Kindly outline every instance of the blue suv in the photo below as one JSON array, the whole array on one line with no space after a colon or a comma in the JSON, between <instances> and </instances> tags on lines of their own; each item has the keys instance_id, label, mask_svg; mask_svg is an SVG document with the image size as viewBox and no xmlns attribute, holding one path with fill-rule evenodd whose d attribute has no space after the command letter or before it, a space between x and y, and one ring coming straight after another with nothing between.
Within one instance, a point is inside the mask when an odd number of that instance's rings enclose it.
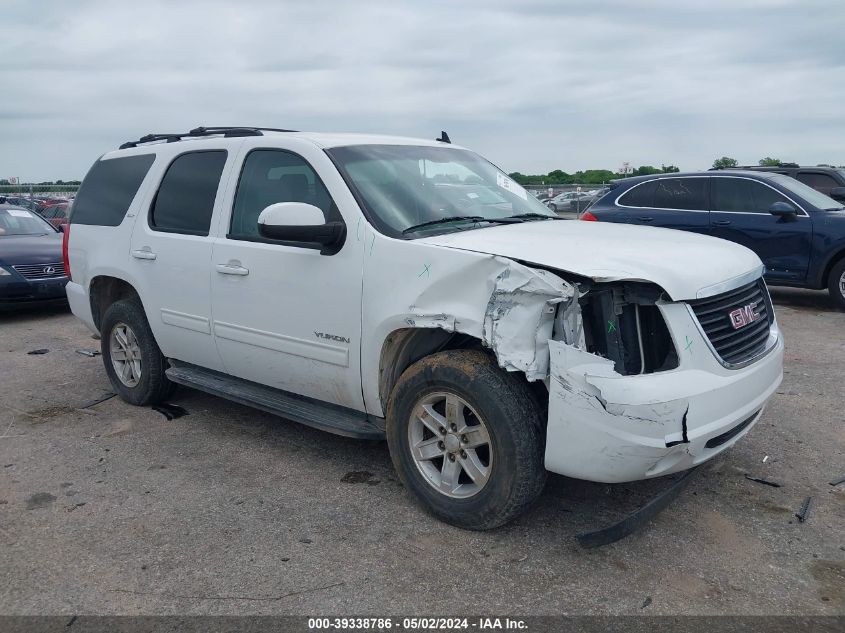
<instances>
[{"instance_id":1,"label":"blue suv","mask_svg":"<svg viewBox=\"0 0 845 633\"><path fill-rule=\"evenodd\" d=\"M715 236L741 244L756 252L766 267L766 279L770 284L819 289L827 288L838 306L845 309L845 210L843 204L788 176L758 171L727 170L715 172L676 173L629 178L612 182L611 190L591 206L581 219L672 228Z\"/></svg>"}]
</instances>

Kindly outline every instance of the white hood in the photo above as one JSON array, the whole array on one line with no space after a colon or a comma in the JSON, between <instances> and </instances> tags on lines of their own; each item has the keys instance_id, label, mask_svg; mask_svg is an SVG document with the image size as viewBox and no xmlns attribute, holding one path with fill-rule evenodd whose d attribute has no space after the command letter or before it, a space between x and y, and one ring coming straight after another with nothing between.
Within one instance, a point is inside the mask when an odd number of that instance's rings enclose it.
<instances>
[{"instance_id":1,"label":"white hood","mask_svg":"<svg viewBox=\"0 0 845 633\"><path fill-rule=\"evenodd\" d=\"M573 273L599 281L636 280L652 282L663 288L673 300L688 300L717 294L749 280L749 275L762 274L763 268L759 257L750 250L732 242L688 232L668 229L599 222L567 221L532 221L519 224L499 225L424 238L421 242L446 247L496 255Z\"/></svg>"}]
</instances>

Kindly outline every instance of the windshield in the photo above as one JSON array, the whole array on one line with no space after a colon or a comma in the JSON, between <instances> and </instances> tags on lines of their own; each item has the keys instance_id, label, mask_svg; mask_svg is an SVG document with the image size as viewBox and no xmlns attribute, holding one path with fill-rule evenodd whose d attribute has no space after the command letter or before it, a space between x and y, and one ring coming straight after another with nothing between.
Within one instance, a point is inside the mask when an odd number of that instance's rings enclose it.
<instances>
[{"instance_id":1,"label":"windshield","mask_svg":"<svg viewBox=\"0 0 845 633\"><path fill-rule=\"evenodd\" d=\"M0 237L16 235L36 235L54 233L55 231L51 225L33 213L25 209L11 208L0 208Z\"/></svg>"},{"instance_id":2,"label":"windshield","mask_svg":"<svg viewBox=\"0 0 845 633\"><path fill-rule=\"evenodd\" d=\"M783 187L801 197L812 205L820 209L835 209L842 208L842 204L824 194L801 182L791 177L783 175L777 174L770 177Z\"/></svg>"},{"instance_id":3,"label":"windshield","mask_svg":"<svg viewBox=\"0 0 845 633\"><path fill-rule=\"evenodd\" d=\"M404 231L413 238L427 234L489 226L485 221L524 215L556 218L555 214L514 181L490 163L470 151L445 147L384 145L361 145L332 148L328 153L365 206L371 220L381 232L394 237L401 237ZM449 218L455 220L432 224L408 232L408 228Z\"/></svg>"}]
</instances>

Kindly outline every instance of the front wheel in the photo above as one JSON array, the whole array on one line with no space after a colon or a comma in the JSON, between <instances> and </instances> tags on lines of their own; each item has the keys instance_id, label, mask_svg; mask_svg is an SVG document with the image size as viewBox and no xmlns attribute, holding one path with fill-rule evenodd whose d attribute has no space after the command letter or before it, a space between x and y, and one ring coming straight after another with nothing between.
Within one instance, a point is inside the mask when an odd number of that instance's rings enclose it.
<instances>
[{"instance_id":1,"label":"front wheel","mask_svg":"<svg viewBox=\"0 0 845 633\"><path fill-rule=\"evenodd\" d=\"M556 205L554 204L550 204L548 205L550 209L551 210L556 213L557 211L558 210Z\"/></svg>"},{"instance_id":2,"label":"front wheel","mask_svg":"<svg viewBox=\"0 0 845 633\"><path fill-rule=\"evenodd\" d=\"M845 309L845 257L832 268L829 278L829 292L835 304L841 309Z\"/></svg>"},{"instance_id":3,"label":"front wheel","mask_svg":"<svg viewBox=\"0 0 845 633\"><path fill-rule=\"evenodd\" d=\"M523 378L500 369L491 355L480 351L452 350L428 356L410 367L400 377L388 403L387 438L393 463L404 485L428 511L443 521L465 529L484 530L500 526L524 512L542 491L546 475L543 465L543 406Z\"/></svg>"}]
</instances>

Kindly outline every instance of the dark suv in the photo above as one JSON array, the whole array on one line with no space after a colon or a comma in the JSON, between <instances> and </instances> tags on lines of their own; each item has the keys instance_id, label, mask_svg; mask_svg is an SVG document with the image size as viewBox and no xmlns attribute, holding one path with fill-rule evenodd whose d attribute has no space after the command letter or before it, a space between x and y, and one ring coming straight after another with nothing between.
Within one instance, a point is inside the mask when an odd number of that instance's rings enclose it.
<instances>
[{"instance_id":1,"label":"dark suv","mask_svg":"<svg viewBox=\"0 0 845 633\"><path fill-rule=\"evenodd\" d=\"M791 177L770 171L730 170L644 176L615 181L610 191L589 208L581 219L665 227L707 234L740 243L755 251L766 266L766 280L773 285L784 285L818 289L828 288L833 299L841 308L845 308L845 210L843 204Z\"/></svg>"},{"instance_id":2,"label":"dark suv","mask_svg":"<svg viewBox=\"0 0 845 633\"><path fill-rule=\"evenodd\" d=\"M734 168L716 168L710 171L719 171L725 169L735 170L739 169L783 174L794 178L818 191L840 202L845 202L845 168L839 168L820 166L813 167L809 166L800 166L794 163L783 163L778 166L746 166Z\"/></svg>"}]
</instances>

